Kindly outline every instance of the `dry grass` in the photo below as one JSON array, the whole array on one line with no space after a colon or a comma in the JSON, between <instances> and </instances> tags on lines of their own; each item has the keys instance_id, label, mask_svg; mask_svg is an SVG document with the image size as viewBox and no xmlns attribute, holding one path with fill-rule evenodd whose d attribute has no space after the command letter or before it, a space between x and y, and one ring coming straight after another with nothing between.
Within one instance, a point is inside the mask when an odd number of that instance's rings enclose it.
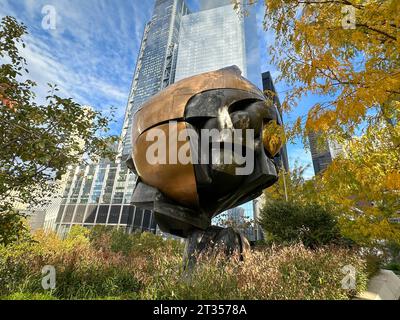
<instances>
[{"instance_id":1,"label":"dry grass","mask_svg":"<svg viewBox=\"0 0 400 320\"><path fill-rule=\"evenodd\" d=\"M23 241L8 247L0 247L0 297L24 297L28 299L42 295L46 298L75 299L224 299L346 299L365 288L367 280L364 261L356 251L337 247L326 247L315 250L306 249L302 244L280 247L271 247L251 251L242 262L234 256L227 260L223 254L204 255L200 257L197 267L190 273L184 270L182 259L182 246L172 241L163 241L153 235L146 234L131 236L123 236L119 234L115 237L110 234L102 235L93 240L83 229L67 240L60 240L54 235L37 234L33 241ZM54 265L57 272L57 289L51 292L44 292L41 286L41 268L45 265ZM343 290L341 282L344 276L340 270L345 265L353 265L357 271L357 289L352 291Z\"/></svg>"}]
</instances>

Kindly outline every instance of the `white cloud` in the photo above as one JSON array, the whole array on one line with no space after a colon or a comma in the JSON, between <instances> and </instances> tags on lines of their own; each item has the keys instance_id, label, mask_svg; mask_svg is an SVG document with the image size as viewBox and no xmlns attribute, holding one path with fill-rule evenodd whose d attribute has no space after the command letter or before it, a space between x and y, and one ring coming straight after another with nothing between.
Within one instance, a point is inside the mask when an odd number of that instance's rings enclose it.
<instances>
[{"instance_id":1,"label":"white cloud","mask_svg":"<svg viewBox=\"0 0 400 320\"><path fill-rule=\"evenodd\" d=\"M22 1L0 0L0 16L10 15L14 16L28 27L29 35L25 37L26 47L22 52L28 63L29 78L38 83L36 90L39 100L43 100L47 93L47 83L57 84L63 95L74 98L79 103L92 106L97 109L108 110L110 106L116 106L118 119L121 122L124 113L137 55L145 23L150 18L153 5L153 1L95 0L28 0ZM56 8L57 16L56 30L43 30L41 24L43 16L41 10L44 5L52 5Z\"/></svg>"}]
</instances>

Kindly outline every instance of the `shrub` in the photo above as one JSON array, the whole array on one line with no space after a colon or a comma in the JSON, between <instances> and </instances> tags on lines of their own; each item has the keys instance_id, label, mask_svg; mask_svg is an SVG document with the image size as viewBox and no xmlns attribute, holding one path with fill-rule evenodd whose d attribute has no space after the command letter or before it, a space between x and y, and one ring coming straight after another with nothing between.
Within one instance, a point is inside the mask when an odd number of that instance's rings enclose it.
<instances>
[{"instance_id":1,"label":"shrub","mask_svg":"<svg viewBox=\"0 0 400 320\"><path fill-rule=\"evenodd\" d=\"M18 211L12 210L8 210L0 206L0 244L7 245L15 241L24 236L28 233L27 230L26 222L23 217Z\"/></svg>"},{"instance_id":2,"label":"shrub","mask_svg":"<svg viewBox=\"0 0 400 320\"><path fill-rule=\"evenodd\" d=\"M377 255L373 253L367 253L363 255L366 262L366 270L368 278L371 278L378 273L382 266L383 260L382 262L382 258Z\"/></svg>"},{"instance_id":3,"label":"shrub","mask_svg":"<svg viewBox=\"0 0 400 320\"><path fill-rule=\"evenodd\" d=\"M262 227L272 239L274 242L282 244L301 241L307 247L314 248L321 245L325 245L336 241L340 238L339 229L336 220L331 212L317 204L300 204L291 202L279 201L267 202L265 207L261 210L259 222Z\"/></svg>"},{"instance_id":4,"label":"shrub","mask_svg":"<svg viewBox=\"0 0 400 320\"><path fill-rule=\"evenodd\" d=\"M400 263L391 262L385 266L385 269L395 271L393 272L400 273Z\"/></svg>"},{"instance_id":5,"label":"shrub","mask_svg":"<svg viewBox=\"0 0 400 320\"><path fill-rule=\"evenodd\" d=\"M177 253L183 253L183 245L179 242L175 240L165 240L161 237L148 232L128 234L121 229L114 229L109 227L99 226L95 226L90 233L89 238L92 245L99 250L110 251L117 253L121 253L127 256L136 254L145 254L155 249L170 249Z\"/></svg>"},{"instance_id":6,"label":"shrub","mask_svg":"<svg viewBox=\"0 0 400 320\"><path fill-rule=\"evenodd\" d=\"M54 296L64 299L90 299L109 296L113 296L125 299L134 298L138 292L141 286L140 282L136 279L135 274L131 269L125 266L122 267L112 266L97 266L88 268L72 267L65 268L57 271L57 284L56 288L53 292Z\"/></svg>"}]
</instances>

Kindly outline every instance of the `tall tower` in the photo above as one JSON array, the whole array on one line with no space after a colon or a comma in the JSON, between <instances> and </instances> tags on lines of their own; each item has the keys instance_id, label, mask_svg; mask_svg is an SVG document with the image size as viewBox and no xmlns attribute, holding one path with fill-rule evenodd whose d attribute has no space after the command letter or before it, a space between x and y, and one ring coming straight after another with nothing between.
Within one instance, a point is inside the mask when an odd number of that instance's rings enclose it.
<instances>
[{"instance_id":1,"label":"tall tower","mask_svg":"<svg viewBox=\"0 0 400 320\"><path fill-rule=\"evenodd\" d=\"M122 131L121 140L118 151L118 160L125 161L130 154L132 147L131 135L132 127L132 119L135 112L151 97L166 87L174 82L175 69L180 29L182 17L189 12L184 0L156 0L152 18L151 21L146 24L139 53L137 60L136 67L132 83Z\"/></svg>"},{"instance_id":2,"label":"tall tower","mask_svg":"<svg viewBox=\"0 0 400 320\"><path fill-rule=\"evenodd\" d=\"M242 75L248 79L261 89L260 53L257 32L255 11L251 10L249 16L245 17L238 15L230 1L214 1L202 0L201 5L202 11L197 12L186 15L182 18L176 73L176 81L198 74L219 69L233 65L237 66L242 70Z\"/></svg>"},{"instance_id":3,"label":"tall tower","mask_svg":"<svg viewBox=\"0 0 400 320\"><path fill-rule=\"evenodd\" d=\"M321 141L321 134L316 132L311 132L308 136L312 158L315 175L316 175L326 169L333 159L339 156L345 156L344 146L332 140L327 140Z\"/></svg>"}]
</instances>

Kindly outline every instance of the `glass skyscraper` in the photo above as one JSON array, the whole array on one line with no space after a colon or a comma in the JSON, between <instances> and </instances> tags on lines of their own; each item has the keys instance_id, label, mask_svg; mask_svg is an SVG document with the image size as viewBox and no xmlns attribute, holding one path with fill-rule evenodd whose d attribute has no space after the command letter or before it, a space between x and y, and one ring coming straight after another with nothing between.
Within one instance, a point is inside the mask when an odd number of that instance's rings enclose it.
<instances>
[{"instance_id":1,"label":"glass skyscraper","mask_svg":"<svg viewBox=\"0 0 400 320\"><path fill-rule=\"evenodd\" d=\"M343 156L345 153L343 145L340 144L333 140L326 139L322 139L321 134L317 132L311 132L308 136L312 158L313 165L315 174L316 175L325 170L334 159L339 156Z\"/></svg>"},{"instance_id":2,"label":"glass skyscraper","mask_svg":"<svg viewBox=\"0 0 400 320\"><path fill-rule=\"evenodd\" d=\"M182 20L182 28L180 37L176 77L176 81L198 74L219 69L227 66L236 65L241 69L244 76L247 75L244 34L244 22L238 16L232 8L233 7L229 5L185 15Z\"/></svg>"},{"instance_id":3,"label":"glass skyscraper","mask_svg":"<svg viewBox=\"0 0 400 320\"><path fill-rule=\"evenodd\" d=\"M155 6L151 21L146 25L137 62L126 112L122 134L122 141L119 147L119 157L123 162L129 156L132 149L131 133L132 129L132 118L135 112L152 96L174 82L174 78L178 47L179 35L182 17L189 12L184 0L157 0Z\"/></svg>"},{"instance_id":4,"label":"glass skyscraper","mask_svg":"<svg viewBox=\"0 0 400 320\"><path fill-rule=\"evenodd\" d=\"M89 228L99 224L124 228L127 232L140 231L156 232L156 224L152 212L131 206L130 202L136 179L135 175L126 168L125 161L130 154L132 148L131 137L133 115L146 100L167 86L174 82L179 35L182 16L189 12L183 0L156 0L152 17L150 22L146 24L137 61L128 101L120 143L117 151L118 155L116 161L103 160L99 163L79 166L70 170L67 179L62 198L55 201L48 211L48 221L56 220L54 225L48 227L56 230L62 236L66 234L73 225L82 225Z\"/></svg>"},{"instance_id":5,"label":"glass skyscraper","mask_svg":"<svg viewBox=\"0 0 400 320\"><path fill-rule=\"evenodd\" d=\"M316 175L327 168L327 167L332 161L332 157L329 148L328 142L324 141L323 145L318 144L318 140L320 135L318 133L312 132L308 135L310 147L311 152L314 171Z\"/></svg>"},{"instance_id":6,"label":"glass skyscraper","mask_svg":"<svg viewBox=\"0 0 400 320\"><path fill-rule=\"evenodd\" d=\"M127 168L112 161L107 161L103 160L100 164L94 164L86 166L79 166L71 170L68 175L63 195L58 210L56 221L56 230L61 235L65 235L73 225L83 225L89 228L97 224L124 227L129 233L135 230L155 232L157 227L150 211L141 210L130 205L130 200L135 182L136 177Z\"/></svg>"},{"instance_id":7,"label":"glass skyscraper","mask_svg":"<svg viewBox=\"0 0 400 320\"><path fill-rule=\"evenodd\" d=\"M260 66L260 56L255 14L252 9L249 16L245 17L240 17L233 7L229 0L216 2L211 5L210 1L203 0L203 6L206 10L186 15L182 19L175 81L198 74L234 65L238 66L241 70L243 76L247 78L261 89L262 88Z\"/></svg>"}]
</instances>

